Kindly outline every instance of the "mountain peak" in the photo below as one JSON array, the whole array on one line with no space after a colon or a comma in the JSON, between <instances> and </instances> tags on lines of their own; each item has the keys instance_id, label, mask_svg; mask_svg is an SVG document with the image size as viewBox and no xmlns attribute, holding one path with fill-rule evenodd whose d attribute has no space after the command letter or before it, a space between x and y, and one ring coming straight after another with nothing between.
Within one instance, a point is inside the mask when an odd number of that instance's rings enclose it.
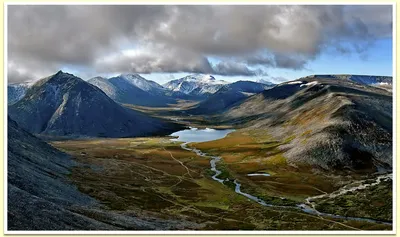
<instances>
[{"instance_id":1,"label":"mountain peak","mask_svg":"<svg viewBox=\"0 0 400 237\"><path fill-rule=\"evenodd\" d=\"M144 78L138 74L136 73L123 73L125 74L121 74L119 77L127 78L128 79L146 79Z\"/></svg>"},{"instance_id":2,"label":"mountain peak","mask_svg":"<svg viewBox=\"0 0 400 237\"><path fill-rule=\"evenodd\" d=\"M59 70L58 72L53 75L54 76L58 76L62 75L67 76L71 76L76 77L76 76L70 73L62 71L63 70Z\"/></svg>"},{"instance_id":3,"label":"mountain peak","mask_svg":"<svg viewBox=\"0 0 400 237\"><path fill-rule=\"evenodd\" d=\"M46 82L61 83L66 83L67 81L76 80L83 80L79 78L72 74L59 70L58 72L46 80Z\"/></svg>"},{"instance_id":4,"label":"mountain peak","mask_svg":"<svg viewBox=\"0 0 400 237\"><path fill-rule=\"evenodd\" d=\"M53 75L56 75L64 73L62 70L59 70L58 72Z\"/></svg>"}]
</instances>

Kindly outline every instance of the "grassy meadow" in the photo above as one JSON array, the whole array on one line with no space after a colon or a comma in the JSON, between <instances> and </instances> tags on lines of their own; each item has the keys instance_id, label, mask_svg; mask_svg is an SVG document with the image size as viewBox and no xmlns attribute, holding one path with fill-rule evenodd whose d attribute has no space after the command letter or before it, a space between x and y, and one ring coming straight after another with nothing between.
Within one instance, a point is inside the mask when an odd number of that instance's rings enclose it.
<instances>
[{"instance_id":1,"label":"grassy meadow","mask_svg":"<svg viewBox=\"0 0 400 237\"><path fill-rule=\"evenodd\" d=\"M169 137L152 137L148 138L99 139L52 141L52 145L74 157L78 164L71 172L70 179L81 191L100 201L104 208L116 211L134 213L138 215L148 215L168 219L188 220L200 224L193 229L213 230L319 230L387 229L391 226L355 221L351 221L315 216L290 208L276 208L262 206L234 192L233 185L223 185L211 179L210 159L182 149L179 142L171 142ZM276 205L292 206L302 201L306 197L336 190L336 180L332 177L317 176L308 171L288 165L277 146L283 142L273 140L268 135L256 134L255 132L239 130L222 139L210 142L188 144L210 154L221 156L222 160L217 167L224 172L220 176L230 180L237 179L242 183L242 191L248 192ZM246 175L252 172L268 172L270 177L259 176L251 177Z\"/></svg>"}]
</instances>

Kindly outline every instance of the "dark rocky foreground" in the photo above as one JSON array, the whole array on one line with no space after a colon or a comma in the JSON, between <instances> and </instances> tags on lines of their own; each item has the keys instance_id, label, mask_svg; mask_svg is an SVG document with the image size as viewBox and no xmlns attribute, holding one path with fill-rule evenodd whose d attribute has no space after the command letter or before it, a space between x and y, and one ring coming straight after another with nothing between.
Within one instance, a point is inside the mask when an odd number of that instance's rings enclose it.
<instances>
[{"instance_id":1,"label":"dark rocky foreground","mask_svg":"<svg viewBox=\"0 0 400 237\"><path fill-rule=\"evenodd\" d=\"M78 164L72 161L68 155L58 150L19 127L16 122L9 118L8 123L8 220L8 230L112 230L125 229L136 230L145 229L149 230L160 229L181 229L189 226L193 228L193 224L189 222L169 220L165 220L148 216L143 217L134 212L120 212L105 210L97 201L86 195L79 192L75 186L69 182L67 178L70 169Z\"/></svg>"}]
</instances>

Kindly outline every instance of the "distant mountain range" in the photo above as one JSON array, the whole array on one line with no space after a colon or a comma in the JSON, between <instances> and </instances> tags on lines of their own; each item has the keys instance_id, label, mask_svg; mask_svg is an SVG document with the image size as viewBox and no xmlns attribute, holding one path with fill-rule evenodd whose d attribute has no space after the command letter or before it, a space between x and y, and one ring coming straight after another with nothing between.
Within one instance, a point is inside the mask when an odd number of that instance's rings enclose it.
<instances>
[{"instance_id":1,"label":"distant mountain range","mask_svg":"<svg viewBox=\"0 0 400 237\"><path fill-rule=\"evenodd\" d=\"M98 77L88 80L88 82L96 86L105 92L109 97L118 102L122 103L145 106L165 106L176 103L177 100L178 99L167 95L167 90L160 85L155 82L146 79L137 74L124 74L119 76L108 79Z\"/></svg>"},{"instance_id":2,"label":"distant mountain range","mask_svg":"<svg viewBox=\"0 0 400 237\"><path fill-rule=\"evenodd\" d=\"M176 79L162 85L150 80L144 78L137 74L123 74L108 79L101 77L96 77L87 81L96 86L106 93L109 97L118 102L135 105L155 107L164 107L170 105L175 104L180 100L188 100L201 101L207 98L211 95L215 93L224 86L231 83L221 80L217 80L211 75L189 75L179 79ZM347 80L366 85L378 87L390 91L392 90L392 77L382 76L358 75L312 75L304 78L314 78L337 79ZM8 84L8 104L12 104L21 99L25 94L27 90L33 83ZM275 84L263 79L258 79L255 83L260 83L271 87Z\"/></svg>"},{"instance_id":3,"label":"distant mountain range","mask_svg":"<svg viewBox=\"0 0 400 237\"><path fill-rule=\"evenodd\" d=\"M15 120L18 124L32 133L56 136L86 136L109 137L124 137L141 136L159 134L169 134L181 127L175 124L151 117L140 112L125 108L118 104L97 87L73 75L59 71L58 73L37 82L27 90L26 95L16 103L9 106L8 111L11 118Z\"/></svg>"}]
</instances>

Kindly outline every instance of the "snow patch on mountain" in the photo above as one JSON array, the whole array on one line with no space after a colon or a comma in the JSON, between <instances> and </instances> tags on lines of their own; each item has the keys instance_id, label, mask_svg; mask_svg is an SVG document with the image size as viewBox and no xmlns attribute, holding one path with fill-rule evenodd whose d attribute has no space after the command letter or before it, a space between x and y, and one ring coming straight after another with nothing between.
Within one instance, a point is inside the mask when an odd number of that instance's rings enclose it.
<instances>
[{"instance_id":1,"label":"snow patch on mountain","mask_svg":"<svg viewBox=\"0 0 400 237\"><path fill-rule=\"evenodd\" d=\"M300 81L290 81L292 82L290 82L286 83L291 85L294 84L301 84L304 82Z\"/></svg>"},{"instance_id":2,"label":"snow patch on mountain","mask_svg":"<svg viewBox=\"0 0 400 237\"><path fill-rule=\"evenodd\" d=\"M319 82L317 81L311 81L313 82L309 82L305 84L301 84L300 87L313 86L319 84Z\"/></svg>"}]
</instances>

